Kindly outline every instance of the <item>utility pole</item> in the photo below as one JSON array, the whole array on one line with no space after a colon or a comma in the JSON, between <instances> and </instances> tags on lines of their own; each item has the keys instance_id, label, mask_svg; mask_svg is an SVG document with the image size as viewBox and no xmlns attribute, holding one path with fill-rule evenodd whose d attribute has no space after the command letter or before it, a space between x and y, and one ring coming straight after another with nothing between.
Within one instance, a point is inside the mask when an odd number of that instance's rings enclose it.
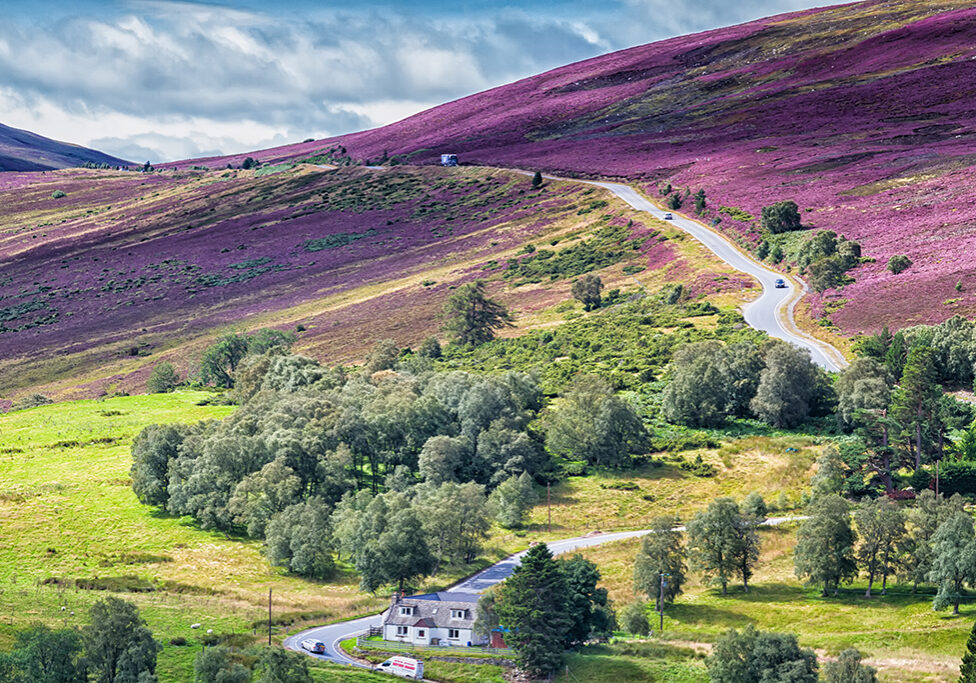
<instances>
[{"instance_id":1,"label":"utility pole","mask_svg":"<svg viewBox=\"0 0 976 683\"><path fill-rule=\"evenodd\" d=\"M547 533L551 533L551 484L547 480L547 508L548 516L547 529Z\"/></svg>"},{"instance_id":2,"label":"utility pole","mask_svg":"<svg viewBox=\"0 0 976 683\"><path fill-rule=\"evenodd\" d=\"M271 646L272 642L272 588L269 588L268 607L268 645Z\"/></svg>"}]
</instances>

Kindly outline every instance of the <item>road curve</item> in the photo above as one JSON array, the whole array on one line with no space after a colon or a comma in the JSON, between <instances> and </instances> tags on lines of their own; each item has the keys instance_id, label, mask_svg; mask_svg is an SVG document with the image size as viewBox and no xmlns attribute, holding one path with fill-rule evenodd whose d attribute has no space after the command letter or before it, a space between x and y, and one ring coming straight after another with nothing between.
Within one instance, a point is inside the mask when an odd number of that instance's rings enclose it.
<instances>
[{"instance_id":1,"label":"road curve","mask_svg":"<svg viewBox=\"0 0 976 683\"><path fill-rule=\"evenodd\" d=\"M594 181L578 181L598 186L608 190L637 210L647 212L661 220L666 213L672 213L674 218L668 221L694 237L717 256L734 268L757 279L763 288L762 296L744 307L744 318L749 325L770 335L810 351L813 361L828 371L837 372L848 364L843 356L836 348L800 330L793 321L793 308L806 290L803 284L797 292L797 281L767 267L740 250L724 236L698 222L677 213L660 209L630 186L617 183ZM775 281L782 278L789 284L786 288L775 288Z\"/></svg>"},{"instance_id":2,"label":"road curve","mask_svg":"<svg viewBox=\"0 0 976 683\"><path fill-rule=\"evenodd\" d=\"M283 644L286 649L299 651L321 660L362 667L361 663L349 657L339 646L342 641L360 634L372 627L379 627L383 621L380 614L305 630L286 638ZM512 555L451 587L452 591L479 593L509 577L527 551ZM634 530L619 532L602 533L550 542L548 546L553 554L557 555L611 542L644 536L651 530ZM325 644L326 654L314 654L304 651L299 644L306 639L317 639ZM793 521L802 521L805 516L769 518L760 524L764 526L774 526ZM677 530L685 530L682 525Z\"/></svg>"}]
</instances>

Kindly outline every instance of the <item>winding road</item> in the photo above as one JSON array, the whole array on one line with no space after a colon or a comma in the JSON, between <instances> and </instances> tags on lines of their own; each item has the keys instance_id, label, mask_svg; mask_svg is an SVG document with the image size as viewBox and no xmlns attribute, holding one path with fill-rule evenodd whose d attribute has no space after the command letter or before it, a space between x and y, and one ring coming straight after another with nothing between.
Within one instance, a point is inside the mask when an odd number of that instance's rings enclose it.
<instances>
[{"instance_id":1,"label":"winding road","mask_svg":"<svg viewBox=\"0 0 976 683\"><path fill-rule=\"evenodd\" d=\"M847 362L836 348L804 332L797 327L793 318L793 308L806 291L805 284L769 268L742 251L722 234L681 214L660 209L630 186L613 182L582 181L607 189L635 209L649 213L660 220L667 213L674 214L669 222L692 236L730 266L757 279L763 288L762 296L744 307L744 316L747 323L756 329L810 351L813 361L828 371L836 372L847 366ZM789 284L786 288L775 288L775 281L782 278Z\"/></svg>"},{"instance_id":2,"label":"winding road","mask_svg":"<svg viewBox=\"0 0 976 683\"><path fill-rule=\"evenodd\" d=\"M299 651L319 659L346 665L363 666L360 662L348 656L339 646L342 641L358 635L373 627L381 626L383 615L379 614L309 629L287 637L283 644L288 650ZM479 593L509 577L520 562L526 550L511 556L454 585L447 590L471 593ZM611 542L644 536L651 530L634 530L621 532L601 533L547 543L554 556ZM307 653L299 644L306 639L315 639L323 642L327 651L323 654ZM764 526L774 526L794 521L801 521L807 517L771 517L760 524ZM685 527L681 526L675 529L683 531Z\"/></svg>"}]
</instances>

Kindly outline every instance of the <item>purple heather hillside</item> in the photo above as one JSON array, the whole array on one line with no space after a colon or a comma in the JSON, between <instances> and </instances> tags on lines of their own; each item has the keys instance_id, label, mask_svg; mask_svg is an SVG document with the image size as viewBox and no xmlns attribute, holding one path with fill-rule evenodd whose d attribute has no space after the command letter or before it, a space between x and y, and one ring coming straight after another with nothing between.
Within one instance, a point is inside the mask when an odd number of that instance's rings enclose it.
<instances>
[{"instance_id":1,"label":"purple heather hillside","mask_svg":"<svg viewBox=\"0 0 976 683\"><path fill-rule=\"evenodd\" d=\"M720 226L753 243L759 240L759 224L734 222L718 210L725 205L758 217L764 205L792 198L804 209L804 223L815 229L830 229L859 241L869 262L858 268L854 283L812 299L815 313L829 300L832 321L849 333L942 320L954 314L976 315L976 22L976 8L961 0L873 0L776 17L637 47L574 64L429 110L382 129L254 153L261 160L299 159L340 149L351 161L376 163L385 157L412 164L436 164L440 152L456 152L463 163L517 167L584 176L619 177L640 183L652 193L663 182L708 193L707 219L723 218ZM895 254L907 254L915 265L897 276L884 267ZM229 159L212 159L206 163L223 166Z\"/></svg>"},{"instance_id":2,"label":"purple heather hillside","mask_svg":"<svg viewBox=\"0 0 976 683\"><path fill-rule=\"evenodd\" d=\"M172 359L183 373L193 371L200 351L216 331L270 326L301 331L299 347L329 361L357 359L375 340L394 336L402 344L415 344L438 329L443 302L457 284L480 277L493 277L492 291L502 291L509 255L559 224L579 238L607 226L618 231L613 240L641 240L607 263L627 259L652 269L671 268L675 255L659 233L616 210L608 214L579 208L595 191L576 184L548 184L536 190L523 175L489 170L405 168L375 171L358 168L323 170L298 165L287 170L136 173L74 169L48 173L0 173L0 392L41 385L87 371L119 373L107 379L100 373L98 392L113 386L140 391L151 366L143 357ZM547 288L511 289L520 311L554 303ZM700 291L715 289L710 281L701 282ZM569 285L560 283L563 301Z\"/></svg>"}]
</instances>

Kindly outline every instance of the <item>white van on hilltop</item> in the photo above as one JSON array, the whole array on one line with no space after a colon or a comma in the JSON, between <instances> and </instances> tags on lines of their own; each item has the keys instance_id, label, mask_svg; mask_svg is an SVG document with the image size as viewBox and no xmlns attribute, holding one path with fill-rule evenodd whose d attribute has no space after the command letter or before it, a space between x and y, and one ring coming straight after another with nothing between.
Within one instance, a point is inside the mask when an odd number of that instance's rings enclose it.
<instances>
[{"instance_id":1,"label":"white van on hilltop","mask_svg":"<svg viewBox=\"0 0 976 683\"><path fill-rule=\"evenodd\" d=\"M374 671L380 671L389 673L403 677L419 680L423 679L424 667L423 661L405 657L395 656L374 667Z\"/></svg>"}]
</instances>

